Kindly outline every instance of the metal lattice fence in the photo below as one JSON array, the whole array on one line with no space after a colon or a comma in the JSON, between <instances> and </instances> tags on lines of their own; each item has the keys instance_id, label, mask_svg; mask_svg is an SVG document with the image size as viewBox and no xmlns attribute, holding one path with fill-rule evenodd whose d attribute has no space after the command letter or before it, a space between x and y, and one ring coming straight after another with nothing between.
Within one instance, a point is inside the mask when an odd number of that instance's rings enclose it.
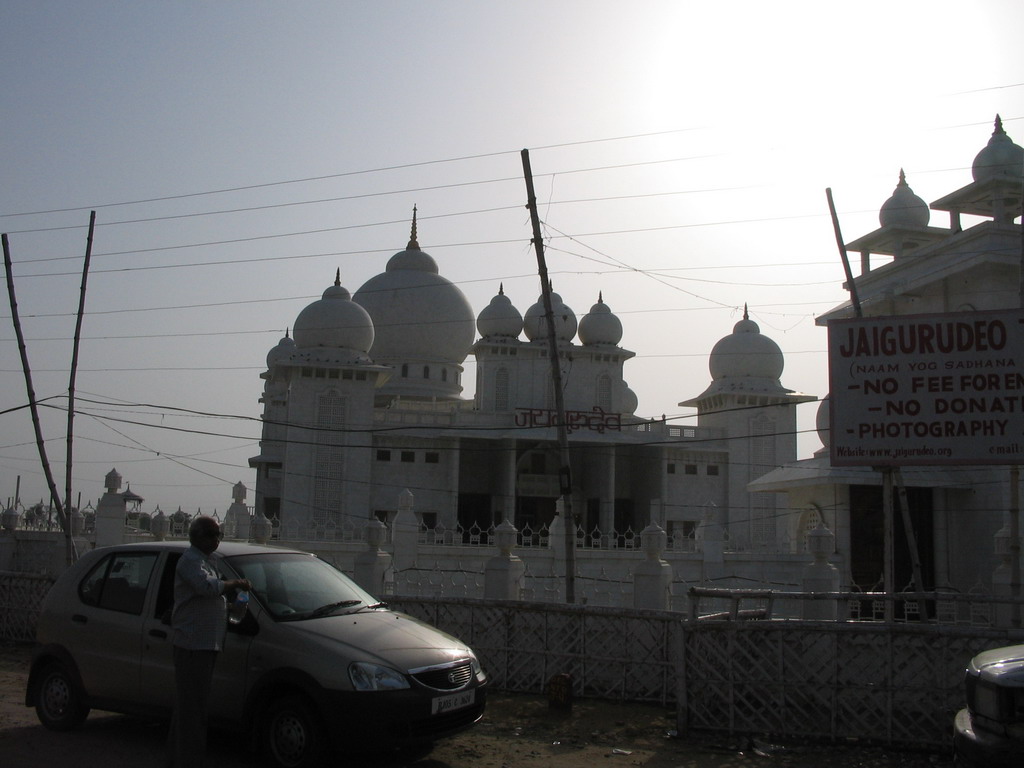
<instances>
[{"instance_id":1,"label":"metal lattice fence","mask_svg":"<svg viewBox=\"0 0 1024 768\"><path fill-rule=\"evenodd\" d=\"M675 705L680 732L695 730L811 738L836 742L851 739L909 747L944 748L949 745L954 714L963 704L962 676L968 660L983 649L1024 641L1024 632L941 626L844 622L692 621L676 613L626 611L595 607L396 597L393 605L465 640L478 653L496 689L541 693L554 675L569 673L575 695Z\"/></svg>"},{"instance_id":2,"label":"metal lattice fence","mask_svg":"<svg viewBox=\"0 0 1024 768\"><path fill-rule=\"evenodd\" d=\"M0 640L5 641L26 642L34 639L36 623L43 600L54 580L51 576L0 571Z\"/></svg>"},{"instance_id":3,"label":"metal lattice fence","mask_svg":"<svg viewBox=\"0 0 1024 768\"><path fill-rule=\"evenodd\" d=\"M391 597L393 606L461 638L476 650L496 689L543 694L552 677L568 673L574 695L676 706L679 730L717 731L842 741L850 738L900 746L943 748L949 745L953 715L963 702L962 675L970 658L984 649L1024 642L1024 631L930 624L845 621L710 621L690 619L687 614L589 606L433 597ZM31 641L39 609L53 579L35 574L0 572L0 640Z\"/></svg>"}]
</instances>

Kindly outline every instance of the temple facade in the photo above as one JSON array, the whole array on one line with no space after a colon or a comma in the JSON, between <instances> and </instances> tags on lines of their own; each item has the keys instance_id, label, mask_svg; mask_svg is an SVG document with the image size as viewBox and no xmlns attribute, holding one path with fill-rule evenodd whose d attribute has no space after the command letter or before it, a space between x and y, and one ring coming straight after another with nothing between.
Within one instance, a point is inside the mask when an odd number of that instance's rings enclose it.
<instances>
[{"instance_id":1,"label":"temple facade","mask_svg":"<svg viewBox=\"0 0 1024 768\"><path fill-rule=\"evenodd\" d=\"M698 409L697 426L679 426L638 414L638 399L625 381L625 368L634 353L621 345L625 328L602 295L579 317L556 292L551 298L571 460L568 479L561 470L548 327L540 298L522 313L499 285L496 296L476 315L459 288L440 275L437 262L418 245L415 213L410 242L388 260L385 270L351 294L336 276L321 298L300 311L292 330L268 353L262 402L264 426L259 455L249 461L257 472L255 508L298 536L329 539L348 527L361 530L368 518L393 519L401 493L412 492L417 519L424 528L484 532L508 519L520 530L537 531L552 523L565 482L583 541L598 548L623 545L653 521L679 541L692 540L712 526L736 548L793 552L795 529L779 518L785 501L773 493L749 493L745 485L764 473L796 458L796 404L814 398L785 389L780 381L784 363L780 349L746 314L710 353L711 386L684 404ZM463 398L463 364L470 354L476 361L475 397Z\"/></svg>"}]
</instances>

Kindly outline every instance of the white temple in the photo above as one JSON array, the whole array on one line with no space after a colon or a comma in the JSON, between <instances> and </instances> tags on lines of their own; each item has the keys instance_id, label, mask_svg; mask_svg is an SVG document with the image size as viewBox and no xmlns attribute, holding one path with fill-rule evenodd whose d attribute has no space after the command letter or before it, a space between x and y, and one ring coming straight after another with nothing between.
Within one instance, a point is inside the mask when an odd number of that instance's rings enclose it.
<instances>
[{"instance_id":1,"label":"white temple","mask_svg":"<svg viewBox=\"0 0 1024 768\"><path fill-rule=\"evenodd\" d=\"M418 246L414 212L411 241L353 295L336 281L295 319L293 337L286 336L267 354L261 452L249 462L257 470L256 509L307 539L330 539L344 529L361 531L369 518L393 519L404 491L412 492L417 523L428 530L485 531L509 519L518 529L536 530L553 522L562 485L547 331L541 300L521 312L502 288L476 317L462 292L440 274L438 263ZM653 521L668 532L670 542L692 541L703 554L708 578L709 543L735 560L729 570L784 582L818 525L835 533L834 563L843 588L874 588L882 575L882 474L871 467L832 467L828 451L828 400L819 410L818 429L825 448L803 461L796 461L796 405L817 399L782 386L783 354L746 314L709 352L710 385L680 405L697 409L697 426L677 426L644 416L624 372L634 353L621 345L628 332L611 308L614 296L600 296L580 318L557 293L552 299L571 457L571 500L585 547L619 547ZM998 118L991 140L975 157L972 183L928 205L912 191L902 170L894 193L881 205L880 228L846 245L861 260L856 285L865 316L979 311L1020 307L1022 149L1008 138ZM1008 584L1009 473L1006 467L913 467L902 470L920 554L923 584L913 586L906 544L897 530L895 587L999 591ZM476 361L475 398L463 399L463 364L471 353ZM848 301L818 318L819 325L854 314ZM949 226L931 225L931 210L948 212Z\"/></svg>"},{"instance_id":2,"label":"white temple","mask_svg":"<svg viewBox=\"0 0 1024 768\"><path fill-rule=\"evenodd\" d=\"M437 262L419 247L414 214L411 239L405 249L392 256L384 270L350 295L337 278L320 299L300 312L291 337L286 336L268 353L263 402L264 429L260 454L249 461L257 471L256 510L318 538L347 526L360 527L373 515L391 520L401 491L412 491L418 521L428 528L488 529L506 520L533 530L552 522L560 492L560 470L547 327L540 299L521 313L501 288L476 318L462 291L440 275ZM571 456L572 504L580 525L597 546L610 546L654 521L675 536L692 538L701 522L726 529L734 546L765 551L794 551L793 526L777 524L783 500L775 494L747 492L746 483L796 457L796 404L813 398L782 387L783 353L746 315L710 354L712 382L705 392L683 404L698 409L698 426L681 427L637 415L637 398L624 379L624 366L635 354L621 345L624 327L602 295L580 319L557 293L552 295ZM476 357L475 399L461 399L463 364L470 353Z\"/></svg>"}]
</instances>

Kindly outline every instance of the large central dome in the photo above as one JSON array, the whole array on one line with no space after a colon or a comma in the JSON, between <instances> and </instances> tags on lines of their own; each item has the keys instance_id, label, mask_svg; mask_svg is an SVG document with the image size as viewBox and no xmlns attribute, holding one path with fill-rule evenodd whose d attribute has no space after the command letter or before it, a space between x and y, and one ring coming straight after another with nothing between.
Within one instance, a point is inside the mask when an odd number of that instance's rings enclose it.
<instances>
[{"instance_id":1,"label":"large central dome","mask_svg":"<svg viewBox=\"0 0 1024 768\"><path fill-rule=\"evenodd\" d=\"M429 254L421 250L416 238L416 221L414 213L411 238L406 249L391 256L384 272L370 279L355 292L353 300L364 308L372 319L375 335L369 355L375 362L393 366L427 366L417 378L430 379L445 366L460 366L469 354L475 336L475 315L468 301L460 289L438 274L438 265ZM445 373L441 389L450 389L455 386L454 378ZM391 380L397 387L399 377Z\"/></svg>"}]
</instances>

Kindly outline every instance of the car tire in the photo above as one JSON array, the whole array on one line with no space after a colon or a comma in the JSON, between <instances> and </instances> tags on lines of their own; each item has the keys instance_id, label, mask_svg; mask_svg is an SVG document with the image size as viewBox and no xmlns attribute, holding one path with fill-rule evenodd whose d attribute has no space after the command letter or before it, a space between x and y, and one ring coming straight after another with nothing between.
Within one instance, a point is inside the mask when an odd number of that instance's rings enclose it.
<instances>
[{"instance_id":1,"label":"car tire","mask_svg":"<svg viewBox=\"0 0 1024 768\"><path fill-rule=\"evenodd\" d=\"M304 696L290 695L276 700L267 708L262 730L264 753L272 765L282 768L306 768L319 765L325 754L325 733L316 711Z\"/></svg>"},{"instance_id":2,"label":"car tire","mask_svg":"<svg viewBox=\"0 0 1024 768\"><path fill-rule=\"evenodd\" d=\"M89 709L85 704L74 679L64 665L59 662L49 662L39 671L36 686L35 697L37 717L46 728L56 731L67 731L78 727L85 719L89 713Z\"/></svg>"}]
</instances>

